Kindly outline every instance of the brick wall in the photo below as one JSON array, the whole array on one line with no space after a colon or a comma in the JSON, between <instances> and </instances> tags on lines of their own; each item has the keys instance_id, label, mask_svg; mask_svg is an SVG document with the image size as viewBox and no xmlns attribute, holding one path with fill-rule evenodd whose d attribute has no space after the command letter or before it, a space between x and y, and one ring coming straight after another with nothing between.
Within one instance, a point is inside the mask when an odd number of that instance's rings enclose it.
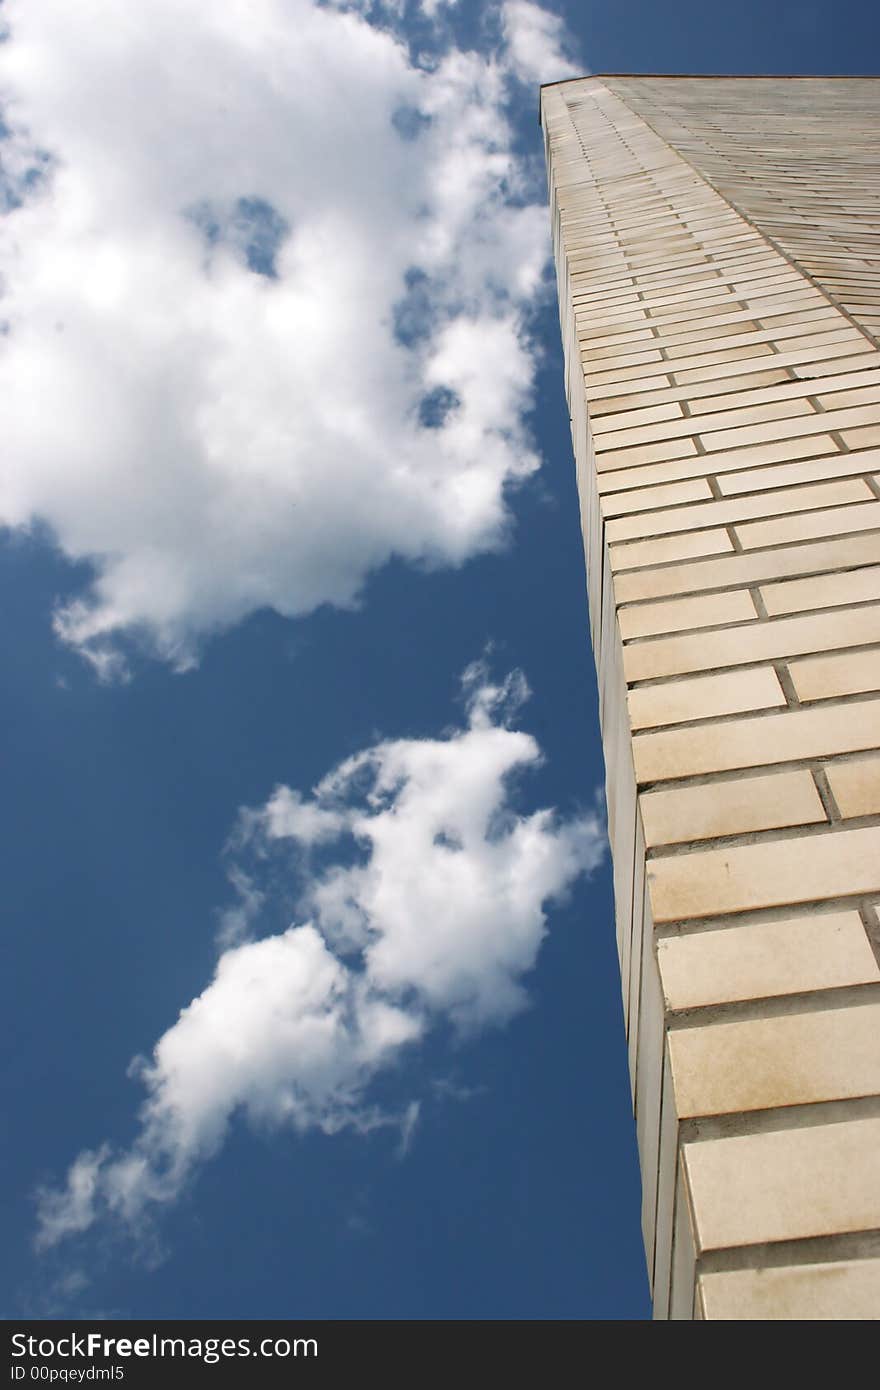
<instances>
[{"instance_id":1,"label":"brick wall","mask_svg":"<svg viewBox=\"0 0 880 1390\"><path fill-rule=\"evenodd\" d=\"M875 342L873 243L866 208L880 197L880 83L822 80L585 79L543 88L542 103L563 336L606 764L617 934L642 1179L645 1242L657 1317L880 1317L880 931L880 355ZM795 178L781 127L786 100L804 115ZM841 177L849 147L854 177Z\"/></svg>"}]
</instances>

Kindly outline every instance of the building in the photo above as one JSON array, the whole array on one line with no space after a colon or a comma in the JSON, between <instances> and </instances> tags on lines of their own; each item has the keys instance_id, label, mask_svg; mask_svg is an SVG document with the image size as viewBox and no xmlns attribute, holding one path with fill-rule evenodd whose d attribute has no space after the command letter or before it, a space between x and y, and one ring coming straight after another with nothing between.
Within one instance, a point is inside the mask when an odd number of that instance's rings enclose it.
<instances>
[{"instance_id":1,"label":"building","mask_svg":"<svg viewBox=\"0 0 880 1390\"><path fill-rule=\"evenodd\" d=\"M547 85L541 97L569 401L598 677L624 1007L643 1186L643 1229L657 1318L866 1318L880 1315L880 349L880 79L604 77Z\"/></svg>"}]
</instances>

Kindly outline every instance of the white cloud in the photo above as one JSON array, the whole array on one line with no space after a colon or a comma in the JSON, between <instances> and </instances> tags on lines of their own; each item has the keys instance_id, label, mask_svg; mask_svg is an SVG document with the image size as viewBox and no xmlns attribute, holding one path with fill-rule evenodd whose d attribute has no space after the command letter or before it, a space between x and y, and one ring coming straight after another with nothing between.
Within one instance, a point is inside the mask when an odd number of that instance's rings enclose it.
<instances>
[{"instance_id":1,"label":"white cloud","mask_svg":"<svg viewBox=\"0 0 880 1390\"><path fill-rule=\"evenodd\" d=\"M147 1092L138 1135L129 1151L112 1151L108 1145L78 1156L62 1189L41 1193L39 1245L46 1246L88 1229L98 1216L110 1214L135 1225L148 1206L173 1200L196 1166L217 1151L236 1113L257 1126L359 1130L395 1124L405 1152L418 1119L418 1102L411 1100L393 1114L371 1099L371 1081L394 1065L432 1028L445 1021L462 1034L504 1023L527 1003L522 980L533 967L547 927L545 907L602 860L605 834L595 815L564 820L548 809L520 815L513 806L512 778L540 763L536 740L506 723L528 691L521 674L493 687L481 666L466 672L469 723L444 737L385 741L349 759L326 776L307 799L282 786L259 810L244 813L237 842L240 855L250 844L256 868L245 876L246 893L261 899L238 927L250 930L265 895L253 875L277 886L277 856L302 878L298 919L281 934L242 941L221 953L213 979L160 1039L150 1060L134 1067ZM328 839L340 840L335 863L323 857ZM310 858L318 843L325 846L319 861Z\"/></svg>"},{"instance_id":2,"label":"white cloud","mask_svg":"<svg viewBox=\"0 0 880 1390\"><path fill-rule=\"evenodd\" d=\"M506 492L539 464L523 424L536 368L523 320L539 293L548 249L542 191L526 188L507 115L512 78L554 65L561 24L532 4L505 5L506 46L481 54L449 48L428 68L416 64L392 29L373 27L361 12L296 0L156 0L145 8L120 0L5 0L12 40L0 45L0 67L12 209L0 222L3 286L0 367L6 461L0 491L0 526L48 524L67 556L93 562L95 582L56 613L56 631L109 677L125 671L120 639L134 638L181 669L196 659L201 640L265 605L291 616L358 601L366 576L394 555L425 565L455 565L504 543L508 521Z\"/></svg>"},{"instance_id":3,"label":"white cloud","mask_svg":"<svg viewBox=\"0 0 880 1390\"><path fill-rule=\"evenodd\" d=\"M419 8L426 17L431 18L436 18L439 12L443 9L452 9L457 6L458 0L419 0Z\"/></svg>"},{"instance_id":4,"label":"white cloud","mask_svg":"<svg viewBox=\"0 0 880 1390\"><path fill-rule=\"evenodd\" d=\"M508 48L508 61L516 76L524 83L543 83L562 80L582 75L584 69L575 65L565 53L566 35L564 22L559 16L528 0L505 0L501 8L503 28Z\"/></svg>"}]
</instances>

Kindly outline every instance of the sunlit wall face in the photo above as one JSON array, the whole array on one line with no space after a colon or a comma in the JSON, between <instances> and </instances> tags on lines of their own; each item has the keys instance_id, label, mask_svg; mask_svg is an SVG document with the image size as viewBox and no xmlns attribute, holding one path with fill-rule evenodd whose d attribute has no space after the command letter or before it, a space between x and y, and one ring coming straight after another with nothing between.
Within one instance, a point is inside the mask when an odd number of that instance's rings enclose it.
<instances>
[{"instance_id":1,"label":"sunlit wall face","mask_svg":"<svg viewBox=\"0 0 880 1390\"><path fill-rule=\"evenodd\" d=\"M644 78L584 78L543 88L542 102L569 402L579 485L614 861L617 933L643 1185L643 1229L658 1318L873 1317L880 1311L880 1270L869 1235L880 1219L875 1171L880 1083L877 901L880 896L880 363L880 235L880 83L873 79Z\"/></svg>"}]
</instances>

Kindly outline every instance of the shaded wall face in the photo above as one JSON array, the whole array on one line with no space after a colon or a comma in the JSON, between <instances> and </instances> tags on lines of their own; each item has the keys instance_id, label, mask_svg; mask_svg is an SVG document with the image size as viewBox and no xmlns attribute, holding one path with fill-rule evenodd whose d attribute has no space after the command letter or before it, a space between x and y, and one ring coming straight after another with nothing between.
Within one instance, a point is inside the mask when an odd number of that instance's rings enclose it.
<instances>
[{"instance_id":1,"label":"shaded wall face","mask_svg":"<svg viewBox=\"0 0 880 1390\"><path fill-rule=\"evenodd\" d=\"M765 79L611 78L605 84L698 170L714 187L819 284L828 295L876 339L880 330L880 82L875 79Z\"/></svg>"},{"instance_id":2,"label":"shaded wall face","mask_svg":"<svg viewBox=\"0 0 880 1390\"><path fill-rule=\"evenodd\" d=\"M877 964L880 836L880 353L865 324L828 292L843 261L868 260L860 200L868 195L867 143L854 156L858 210L844 199L840 161L831 160L839 109L828 107L815 167L801 153L789 204L779 200L768 143L750 159L757 98L770 107L777 84L721 81L714 116L711 81L664 79L588 79L543 89L542 103L566 370L585 547L591 630L598 671L622 986L643 1185L643 1228L657 1317L862 1317L880 1314L880 1185L876 1180L880 1122L880 971ZM782 249L782 234L804 237L817 188L828 210L830 252L807 273ZM742 211L724 195L711 159L743 171ZM764 229L761 197L771 198L777 236ZM804 107L812 113L828 84L818 81ZM844 127L852 126L854 104L846 97Z\"/></svg>"}]
</instances>

